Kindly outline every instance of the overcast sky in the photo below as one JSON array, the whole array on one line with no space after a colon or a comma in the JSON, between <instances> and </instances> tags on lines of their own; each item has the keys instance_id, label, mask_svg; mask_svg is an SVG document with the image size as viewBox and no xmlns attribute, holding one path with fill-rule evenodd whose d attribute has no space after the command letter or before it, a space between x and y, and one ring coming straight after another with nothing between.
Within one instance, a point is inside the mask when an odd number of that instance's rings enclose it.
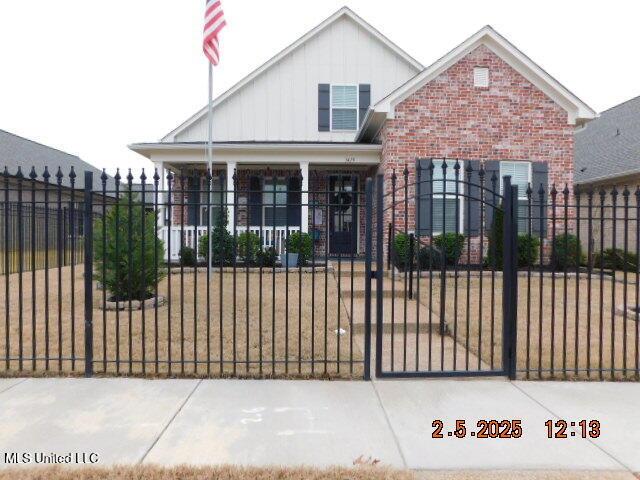
<instances>
[{"instance_id":1,"label":"overcast sky","mask_svg":"<svg viewBox=\"0 0 640 480\"><path fill-rule=\"evenodd\" d=\"M75 154L98 167L133 167L137 169L151 164L126 148L129 142L156 141L206 104L207 98L207 64L201 49L204 0L0 0L0 128ZM638 24L640 1L507 1L343 0L222 0L228 24L221 37L221 65L215 69L215 95L224 91L345 4L423 64L427 66L486 24L490 24L590 106L601 111L640 94L640 73Z\"/></svg>"}]
</instances>

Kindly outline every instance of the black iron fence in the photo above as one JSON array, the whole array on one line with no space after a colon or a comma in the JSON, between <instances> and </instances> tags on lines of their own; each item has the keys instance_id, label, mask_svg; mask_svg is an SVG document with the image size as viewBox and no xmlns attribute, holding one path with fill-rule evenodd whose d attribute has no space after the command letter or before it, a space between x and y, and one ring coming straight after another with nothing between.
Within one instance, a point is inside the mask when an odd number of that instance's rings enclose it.
<instances>
[{"instance_id":1,"label":"black iron fence","mask_svg":"<svg viewBox=\"0 0 640 480\"><path fill-rule=\"evenodd\" d=\"M4 210L18 212L16 234L9 221L3 224L2 260L4 275L2 310L0 317L0 368L6 373L48 373L183 376L367 377L369 356L365 320L364 212L372 207L365 205L364 183L344 173L339 179L318 179L305 191L298 171L262 174L259 188L239 173L230 180L211 172L142 176L135 187L133 175L115 177L114 188L105 174L95 190L91 173L86 173L85 188L73 191L77 205L71 218L56 207L55 185L47 198L37 196L27 199L16 194L39 177L28 180L5 177L5 197L14 199ZM44 263L35 263L33 254L27 262L27 251L43 251ZM15 250L24 267L14 271L12 256ZM71 230L55 227L66 217L72 223ZM24 216L28 206L37 216ZM70 254L75 261L63 262Z\"/></svg>"},{"instance_id":2,"label":"black iron fence","mask_svg":"<svg viewBox=\"0 0 640 480\"><path fill-rule=\"evenodd\" d=\"M116 176L113 188L104 174L98 181L87 174L84 189L66 189L47 184L39 195L26 195L42 179L3 177L0 239L2 298L0 316L0 368L4 374L60 372L93 375L311 377L368 378L372 359L379 377L503 375L530 378L639 379L640 189L583 190L511 183L509 176L502 179L479 163L453 161L439 164L423 159L416 166L390 178L364 179L362 173L331 173L304 180L298 171L237 173L229 180L220 172L190 172L138 178Z\"/></svg>"},{"instance_id":3,"label":"black iron fence","mask_svg":"<svg viewBox=\"0 0 640 480\"><path fill-rule=\"evenodd\" d=\"M64 201L60 210L55 206L47 208L39 206L31 206L29 202L5 201L0 209L0 228L1 250L5 256L4 261L0 265L0 274L9 273L16 273L21 270L38 269L45 269L52 265L58 265L58 255L63 266L82 262L84 247L82 225L83 211L79 205Z\"/></svg>"},{"instance_id":4,"label":"black iron fence","mask_svg":"<svg viewBox=\"0 0 640 480\"><path fill-rule=\"evenodd\" d=\"M387 295L377 299L377 373L383 376L452 376L507 375L513 378L639 379L639 307L638 275L640 190L634 187L586 189L527 184L511 185L509 178L500 179L480 165L455 160L440 164L425 159L417 163L415 170L393 175L387 186L379 179L377 237L386 257L379 251L378 270L387 265L387 274L378 280L378 289Z\"/></svg>"}]
</instances>

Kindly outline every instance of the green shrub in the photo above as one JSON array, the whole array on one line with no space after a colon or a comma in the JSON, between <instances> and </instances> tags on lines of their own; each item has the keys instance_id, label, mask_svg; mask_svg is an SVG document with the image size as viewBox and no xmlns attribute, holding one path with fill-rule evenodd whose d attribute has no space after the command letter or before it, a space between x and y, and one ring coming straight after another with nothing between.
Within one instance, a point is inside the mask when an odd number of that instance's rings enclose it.
<instances>
[{"instance_id":1,"label":"green shrub","mask_svg":"<svg viewBox=\"0 0 640 480\"><path fill-rule=\"evenodd\" d=\"M442 252L445 261L447 265L456 265L461 257L464 246L465 236L459 233L445 233L434 237L434 245Z\"/></svg>"},{"instance_id":2,"label":"green shrub","mask_svg":"<svg viewBox=\"0 0 640 480\"><path fill-rule=\"evenodd\" d=\"M211 247L212 259L212 264L218 264L222 263L228 265L233 262L234 246L234 237L227 231L228 222L226 214L223 212L218 219L212 233ZM208 242L209 236L206 234L199 239L199 250L204 258L208 260Z\"/></svg>"},{"instance_id":3,"label":"green shrub","mask_svg":"<svg viewBox=\"0 0 640 480\"><path fill-rule=\"evenodd\" d=\"M259 250L256 255L256 264L261 267L271 267L275 266L277 258L277 253L274 247L267 247L269 248Z\"/></svg>"},{"instance_id":4,"label":"green shrub","mask_svg":"<svg viewBox=\"0 0 640 480\"><path fill-rule=\"evenodd\" d=\"M408 234L403 233L399 233L394 236L393 243L393 249L392 256L394 265L398 268L402 270L410 267L410 251L409 253L410 245L410 239Z\"/></svg>"},{"instance_id":5,"label":"green shrub","mask_svg":"<svg viewBox=\"0 0 640 480\"><path fill-rule=\"evenodd\" d=\"M418 263L421 270L436 269L440 269L442 265L442 254L440 250L434 246L428 245L421 248L418 253Z\"/></svg>"},{"instance_id":6,"label":"green shrub","mask_svg":"<svg viewBox=\"0 0 640 480\"><path fill-rule=\"evenodd\" d=\"M237 236L238 252L239 257L245 262L251 264L255 263L258 251L260 250L260 238L257 234L250 232L242 232Z\"/></svg>"},{"instance_id":7,"label":"green shrub","mask_svg":"<svg viewBox=\"0 0 640 480\"><path fill-rule=\"evenodd\" d=\"M179 252L180 262L182 266L192 267L196 266L197 262L196 258L196 254L193 248L187 246L183 246Z\"/></svg>"},{"instance_id":8,"label":"green shrub","mask_svg":"<svg viewBox=\"0 0 640 480\"><path fill-rule=\"evenodd\" d=\"M504 221L504 212L502 208L495 208L493 220L488 236L489 242L486 263L489 267L503 268L504 247L503 243ZM520 234L517 238L517 261L518 267L524 267L529 265L533 265L538 261L540 242L539 238L528 234Z\"/></svg>"},{"instance_id":9,"label":"green shrub","mask_svg":"<svg viewBox=\"0 0 640 480\"><path fill-rule=\"evenodd\" d=\"M532 266L537 263L540 245L540 241L537 237L527 234L520 234L517 238L517 255L518 267Z\"/></svg>"},{"instance_id":10,"label":"green shrub","mask_svg":"<svg viewBox=\"0 0 640 480\"><path fill-rule=\"evenodd\" d=\"M627 251L625 258L625 251L619 248L607 248L602 256L598 253L594 254L593 267L598 268L602 265L603 268L619 270L624 270L626 265L626 270L636 270L638 263L638 254Z\"/></svg>"},{"instance_id":11,"label":"green shrub","mask_svg":"<svg viewBox=\"0 0 640 480\"><path fill-rule=\"evenodd\" d=\"M503 208L499 207L494 209L493 221L488 236L489 242L487 256L487 264L490 266L495 266L497 268L502 268L503 260L503 242L504 220L504 213Z\"/></svg>"},{"instance_id":12,"label":"green shrub","mask_svg":"<svg viewBox=\"0 0 640 480\"><path fill-rule=\"evenodd\" d=\"M313 244L311 235L309 233L299 232L294 232L288 237L287 244L287 253L299 253L298 263L301 267L305 265L312 254Z\"/></svg>"},{"instance_id":13,"label":"green shrub","mask_svg":"<svg viewBox=\"0 0 640 480\"><path fill-rule=\"evenodd\" d=\"M576 236L572 234L563 234L554 236L553 243L554 252L552 258L552 265L556 270L578 266L584 262L584 256L582 252L582 247Z\"/></svg>"},{"instance_id":14,"label":"green shrub","mask_svg":"<svg viewBox=\"0 0 640 480\"><path fill-rule=\"evenodd\" d=\"M167 274L160 264L156 273L156 262L163 262L164 244L160 239L155 243L156 231L156 217L154 212L146 212L135 194L126 191L118 201L118 207L111 206L104 217L94 221L94 254L95 276L98 281L104 281L105 288L111 293L116 300L143 300L149 297L155 289L156 279L160 280ZM129 210L129 200L133 206ZM119 224L116 229L116 219ZM118 251L115 250L118 242Z\"/></svg>"}]
</instances>

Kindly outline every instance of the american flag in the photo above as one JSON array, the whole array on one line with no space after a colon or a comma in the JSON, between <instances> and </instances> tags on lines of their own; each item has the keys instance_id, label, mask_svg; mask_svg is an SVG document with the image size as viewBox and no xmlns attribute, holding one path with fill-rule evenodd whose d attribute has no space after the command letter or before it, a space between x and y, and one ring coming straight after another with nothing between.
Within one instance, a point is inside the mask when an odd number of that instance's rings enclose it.
<instances>
[{"instance_id":1,"label":"american flag","mask_svg":"<svg viewBox=\"0 0 640 480\"><path fill-rule=\"evenodd\" d=\"M218 36L221 30L226 24L220 0L207 0L206 6L205 19L203 49L206 56L213 65L217 66L219 62L219 43Z\"/></svg>"}]
</instances>

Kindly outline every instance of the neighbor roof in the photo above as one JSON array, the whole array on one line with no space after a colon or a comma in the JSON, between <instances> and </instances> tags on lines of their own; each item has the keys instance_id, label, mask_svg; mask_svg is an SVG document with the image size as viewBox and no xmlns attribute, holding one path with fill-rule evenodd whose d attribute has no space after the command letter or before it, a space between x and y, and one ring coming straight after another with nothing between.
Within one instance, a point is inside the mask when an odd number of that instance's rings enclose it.
<instances>
[{"instance_id":1,"label":"neighbor roof","mask_svg":"<svg viewBox=\"0 0 640 480\"><path fill-rule=\"evenodd\" d=\"M585 122L597 117L597 113L506 39L491 27L487 25L428 67L374 105L369 110L357 135L357 139L365 139L373 138L386 118L394 118L394 112L395 106L456 63L462 58L481 45L486 46L559 105L568 112L569 122L573 124Z\"/></svg>"},{"instance_id":2,"label":"neighbor roof","mask_svg":"<svg viewBox=\"0 0 640 480\"><path fill-rule=\"evenodd\" d=\"M341 18L346 16L352 20L379 40L419 72L425 67L363 19L346 6L344 6L324 21L277 54L258 68L242 79L228 90L213 100L212 106L215 107L224 101L265 71L295 50L306 43ZM200 119L207 114L208 106L205 106L184 122L162 138L161 141L173 141L178 134Z\"/></svg>"},{"instance_id":3,"label":"neighbor roof","mask_svg":"<svg viewBox=\"0 0 640 480\"><path fill-rule=\"evenodd\" d=\"M575 183L588 183L606 180L634 174L640 174L640 95L601 113L600 117L575 134Z\"/></svg>"},{"instance_id":4,"label":"neighbor roof","mask_svg":"<svg viewBox=\"0 0 640 480\"><path fill-rule=\"evenodd\" d=\"M76 174L75 188L80 189L84 188L84 171L90 171L94 172L94 190L102 189L101 179L102 171L94 167L76 156L16 135L0 129L0 174L6 166L10 175L15 175L20 167L24 176L28 178L33 166L38 176L37 180L43 181L42 176L46 166L52 176L50 182L56 184L55 176L59 166L63 174L62 185L70 188L69 174L72 166ZM107 183L107 189L112 189L113 183L113 178L109 176Z\"/></svg>"}]
</instances>

